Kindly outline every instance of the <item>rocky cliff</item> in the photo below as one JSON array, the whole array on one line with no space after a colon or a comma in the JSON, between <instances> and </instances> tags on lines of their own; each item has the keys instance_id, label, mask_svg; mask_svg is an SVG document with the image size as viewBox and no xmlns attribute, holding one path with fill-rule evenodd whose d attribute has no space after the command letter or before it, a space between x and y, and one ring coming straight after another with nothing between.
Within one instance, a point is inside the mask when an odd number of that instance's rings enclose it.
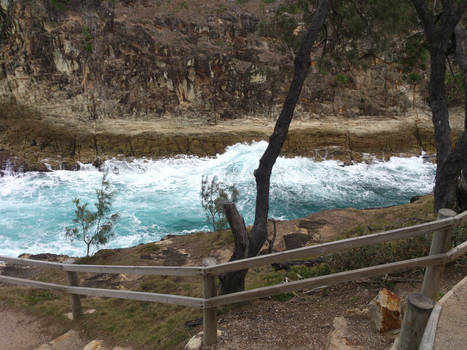
<instances>
[{"instance_id":1,"label":"rocky cliff","mask_svg":"<svg viewBox=\"0 0 467 350\"><path fill-rule=\"evenodd\" d=\"M157 156L180 153L213 154L232 142L265 137L264 130L259 137L253 130L238 136L217 135L222 141L214 150L205 139L177 141L171 133L165 141L164 130L156 130L148 137L146 126L139 130L140 137L126 131L139 122L171 121L175 131L186 126L194 126L198 133L208 126L239 118L258 118L267 122L277 116L287 90L292 71L293 50L306 24L306 16L292 9L291 1L155 0L0 0L0 99L3 104L0 146L4 153L26 158L62 157L72 160L91 160L100 156ZM411 106L412 92L395 65L364 55L366 45L362 44L362 59L365 63L342 74L334 70L323 71L319 60L324 46L318 45L314 53L313 68L303 90L296 114L302 120L316 120L326 116L336 116L345 120L368 116L403 116ZM113 138L104 135L116 134L103 127L105 122L128 121ZM10 113L12 105L28 110L27 117L21 118L22 112ZM307 148L309 144L291 140L300 148ZM344 131L342 142L349 142ZM182 145L176 147L166 146L173 143ZM154 143L144 141L149 139L155 139ZM325 145L326 140L317 141Z\"/></svg>"},{"instance_id":2,"label":"rocky cliff","mask_svg":"<svg viewBox=\"0 0 467 350\"><path fill-rule=\"evenodd\" d=\"M293 50L291 41L298 40L305 24L301 15L277 11L277 7L286 2L278 0L269 5L262 1L249 0L244 6L232 1L116 0L1 0L1 10L0 97L14 98L23 104L33 104L48 112L89 119L104 118L125 118L152 119L164 116L202 118L206 120L272 113L280 105L287 90L292 68ZM321 48L316 48L315 66L302 95L299 111L310 116L324 114L340 114L348 116L367 115L401 114L408 108L408 101L405 93L407 89L398 73L385 65L374 62L366 71L350 72L346 75L319 72L317 62Z\"/></svg>"}]
</instances>

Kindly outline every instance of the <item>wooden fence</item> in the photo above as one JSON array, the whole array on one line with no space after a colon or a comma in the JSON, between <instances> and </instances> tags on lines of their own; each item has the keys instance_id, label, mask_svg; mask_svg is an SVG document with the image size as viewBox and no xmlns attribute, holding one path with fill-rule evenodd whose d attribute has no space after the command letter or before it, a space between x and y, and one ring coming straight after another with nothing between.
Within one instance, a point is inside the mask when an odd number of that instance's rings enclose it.
<instances>
[{"instance_id":1,"label":"wooden fence","mask_svg":"<svg viewBox=\"0 0 467 350\"><path fill-rule=\"evenodd\" d=\"M217 331L216 307L271 296L283 293L324 286L328 286L363 278L410 269L416 267L426 267L422 289L422 293L434 300L438 294L438 284L445 264L456 259L467 252L467 241L450 250L451 234L455 227L467 221L467 211L457 215L452 210L441 209L436 221L399 229L336 241L245 259L215 265L191 267L133 266L82 265L74 264L66 264L0 256L0 260L9 263L26 265L49 269L58 269L68 273L68 286L0 275L0 282L56 290L71 294L72 313L75 318L81 316L81 307L79 295L127 299L181 305L203 309L203 341L206 346L216 343ZM422 257L311 278L224 295L217 296L216 283L217 276L229 272L252 268L268 264L312 257L360 247L423 235L434 232L429 256ZM167 294L78 287L77 272L107 273L174 276L201 276L203 280L203 294L201 298Z\"/></svg>"}]
</instances>

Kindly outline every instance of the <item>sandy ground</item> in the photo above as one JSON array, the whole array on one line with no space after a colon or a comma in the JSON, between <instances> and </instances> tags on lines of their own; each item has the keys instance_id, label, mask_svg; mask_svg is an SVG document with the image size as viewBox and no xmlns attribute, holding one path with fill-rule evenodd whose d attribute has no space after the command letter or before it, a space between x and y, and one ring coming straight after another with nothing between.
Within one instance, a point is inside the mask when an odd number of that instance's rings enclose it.
<instances>
[{"instance_id":1,"label":"sandy ground","mask_svg":"<svg viewBox=\"0 0 467 350\"><path fill-rule=\"evenodd\" d=\"M466 277L460 282L444 297L439 302L442 306L438 327L436 334L435 347L436 350L467 350L467 277Z\"/></svg>"},{"instance_id":2,"label":"sandy ground","mask_svg":"<svg viewBox=\"0 0 467 350\"><path fill-rule=\"evenodd\" d=\"M207 125L201 120L177 118L170 118L147 121L115 119L108 119L97 121L94 125L87 123L79 123L81 128L95 128L94 131L118 134L134 135L144 132L158 132L166 134L199 134L200 132L204 134L226 132L249 132L254 131L272 133L276 120L262 117L247 117L233 120L220 120L214 125ZM343 131L351 131L356 134L367 134L373 132L391 131L399 129L404 124L413 125L416 121L420 125L432 126L431 115L428 111L420 111L399 117L366 117L362 116L354 119L345 119L341 117L329 116L324 116L319 119L302 119L298 117L294 118L290 126L290 130L317 128L324 130ZM453 111L451 118L451 127L457 128L462 121L459 113Z\"/></svg>"},{"instance_id":3,"label":"sandy ground","mask_svg":"<svg viewBox=\"0 0 467 350\"><path fill-rule=\"evenodd\" d=\"M46 343L52 338L49 331L45 329L47 326L44 322L22 312L15 310L13 310L0 306L0 350L29 350L34 349L44 343Z\"/></svg>"},{"instance_id":4,"label":"sandy ground","mask_svg":"<svg viewBox=\"0 0 467 350\"><path fill-rule=\"evenodd\" d=\"M257 117L252 116L231 120L220 120L214 125L207 125L203 119L188 119L181 117L169 117L147 121L130 119L105 119L92 122L75 119L66 119L58 115L44 114L43 118L57 124L72 127L91 132L103 132L121 135L136 135L141 133L152 132L167 134L205 134L225 132L249 132L253 131L271 133L274 127L277 116L273 118ZM420 126L432 128L431 111L427 109L420 109L411 111L403 116L376 117L372 116L361 116L354 118L345 118L337 116L322 116L318 118L303 118L299 116L295 116L290 126L290 130L299 129L319 128L323 130L344 131L351 131L356 134L369 134L396 130L406 125L412 125L416 123ZM450 128L462 130L464 121L463 109L454 108L450 109Z\"/></svg>"}]
</instances>

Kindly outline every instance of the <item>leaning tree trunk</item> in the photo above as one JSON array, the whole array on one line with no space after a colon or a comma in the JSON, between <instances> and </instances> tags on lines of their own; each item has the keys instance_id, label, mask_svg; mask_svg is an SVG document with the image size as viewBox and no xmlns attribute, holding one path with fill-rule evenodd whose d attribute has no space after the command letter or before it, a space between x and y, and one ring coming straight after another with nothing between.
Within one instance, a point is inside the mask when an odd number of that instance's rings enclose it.
<instances>
[{"instance_id":1,"label":"leaning tree trunk","mask_svg":"<svg viewBox=\"0 0 467 350\"><path fill-rule=\"evenodd\" d=\"M269 206L269 201L270 179L272 169L279 155L288 133L289 126L292 120L295 107L301 92L304 81L308 73L311 62L310 56L313 43L317 40L329 9L329 0L320 0L317 11L313 16L311 23L302 40L301 45L294 60L294 75L285 101L279 117L277 120L273 133L270 137L268 146L261 158L259 163L259 167L254 172L257 190L255 218L252 230L248 236L248 257L256 256L267 239L267 221ZM246 271L238 271L221 277L221 292L224 294L238 291L240 287L243 289ZM229 219L234 237L243 234L236 232ZM234 259L235 253L230 260Z\"/></svg>"},{"instance_id":2,"label":"leaning tree trunk","mask_svg":"<svg viewBox=\"0 0 467 350\"><path fill-rule=\"evenodd\" d=\"M453 208L455 204L457 179L462 168L462 162L467 152L465 136L465 131L453 150L451 146L451 136L449 122L449 115L447 103L445 82L446 62L446 57L448 50L448 46L453 35L454 29L467 8L467 1L447 0L442 1L442 12L436 15L428 8L426 0L411 0L423 25L426 39L429 47L431 60L429 89L430 93L429 101L431 109L437 149L437 167L434 192L435 202L434 207L435 213L441 208Z\"/></svg>"},{"instance_id":3,"label":"leaning tree trunk","mask_svg":"<svg viewBox=\"0 0 467 350\"><path fill-rule=\"evenodd\" d=\"M462 211L467 209L467 205L466 201L467 195L465 185L465 176L467 173L467 77L467 33L465 29L461 24L457 24L454 30L456 42L456 60L463 74L464 94L465 102L464 131L460 136L455 146L444 161L438 165L435 188L435 212L442 208L453 208L456 204L457 210Z\"/></svg>"},{"instance_id":4,"label":"leaning tree trunk","mask_svg":"<svg viewBox=\"0 0 467 350\"><path fill-rule=\"evenodd\" d=\"M234 249L233 254L229 261L242 259L248 257L249 238L244 220L238 212L234 203L223 203L223 209L232 231L234 238ZM219 276L220 284L220 294L225 294L232 293L244 290L244 283L246 274L248 270L242 270L233 272L226 273Z\"/></svg>"}]
</instances>

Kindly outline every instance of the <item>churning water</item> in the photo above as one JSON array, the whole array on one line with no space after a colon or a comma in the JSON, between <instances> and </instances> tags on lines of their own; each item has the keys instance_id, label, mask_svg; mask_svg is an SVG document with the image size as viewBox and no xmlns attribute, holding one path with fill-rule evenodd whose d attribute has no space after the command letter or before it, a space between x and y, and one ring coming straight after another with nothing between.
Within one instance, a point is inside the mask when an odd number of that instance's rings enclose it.
<instances>
[{"instance_id":1,"label":"churning water","mask_svg":"<svg viewBox=\"0 0 467 350\"><path fill-rule=\"evenodd\" d=\"M194 231L209 230L200 202L200 192L202 175L216 176L226 184L235 184L240 192L238 207L248 225L253 221L256 190L253 173L266 146L267 142L258 142L250 144L237 144L227 148L225 152L213 158L204 158L184 156L161 160L107 161L104 165L110 169L109 178L115 190L113 210L120 213L121 218L116 228L116 236L106 247L126 247L145 242L158 240L167 234L186 234ZM422 157L401 158L395 157L386 162L376 161L371 164L361 163L343 167L341 162L331 160L316 162L309 158L296 157L292 158L279 158L273 170L271 182L270 217L281 219L291 219L305 216L323 209L348 207L361 208L385 206L407 202L414 195L426 194L432 191L436 165L423 161ZM102 175L94 166L82 164L79 171L59 170L46 173L10 173L0 178L0 255L16 256L24 252L32 253L47 252L81 256L85 253L83 242L69 242L64 236L65 228L71 224L74 216L74 205L72 201L76 196L92 205L95 201L95 189L99 187Z\"/></svg>"}]
</instances>

